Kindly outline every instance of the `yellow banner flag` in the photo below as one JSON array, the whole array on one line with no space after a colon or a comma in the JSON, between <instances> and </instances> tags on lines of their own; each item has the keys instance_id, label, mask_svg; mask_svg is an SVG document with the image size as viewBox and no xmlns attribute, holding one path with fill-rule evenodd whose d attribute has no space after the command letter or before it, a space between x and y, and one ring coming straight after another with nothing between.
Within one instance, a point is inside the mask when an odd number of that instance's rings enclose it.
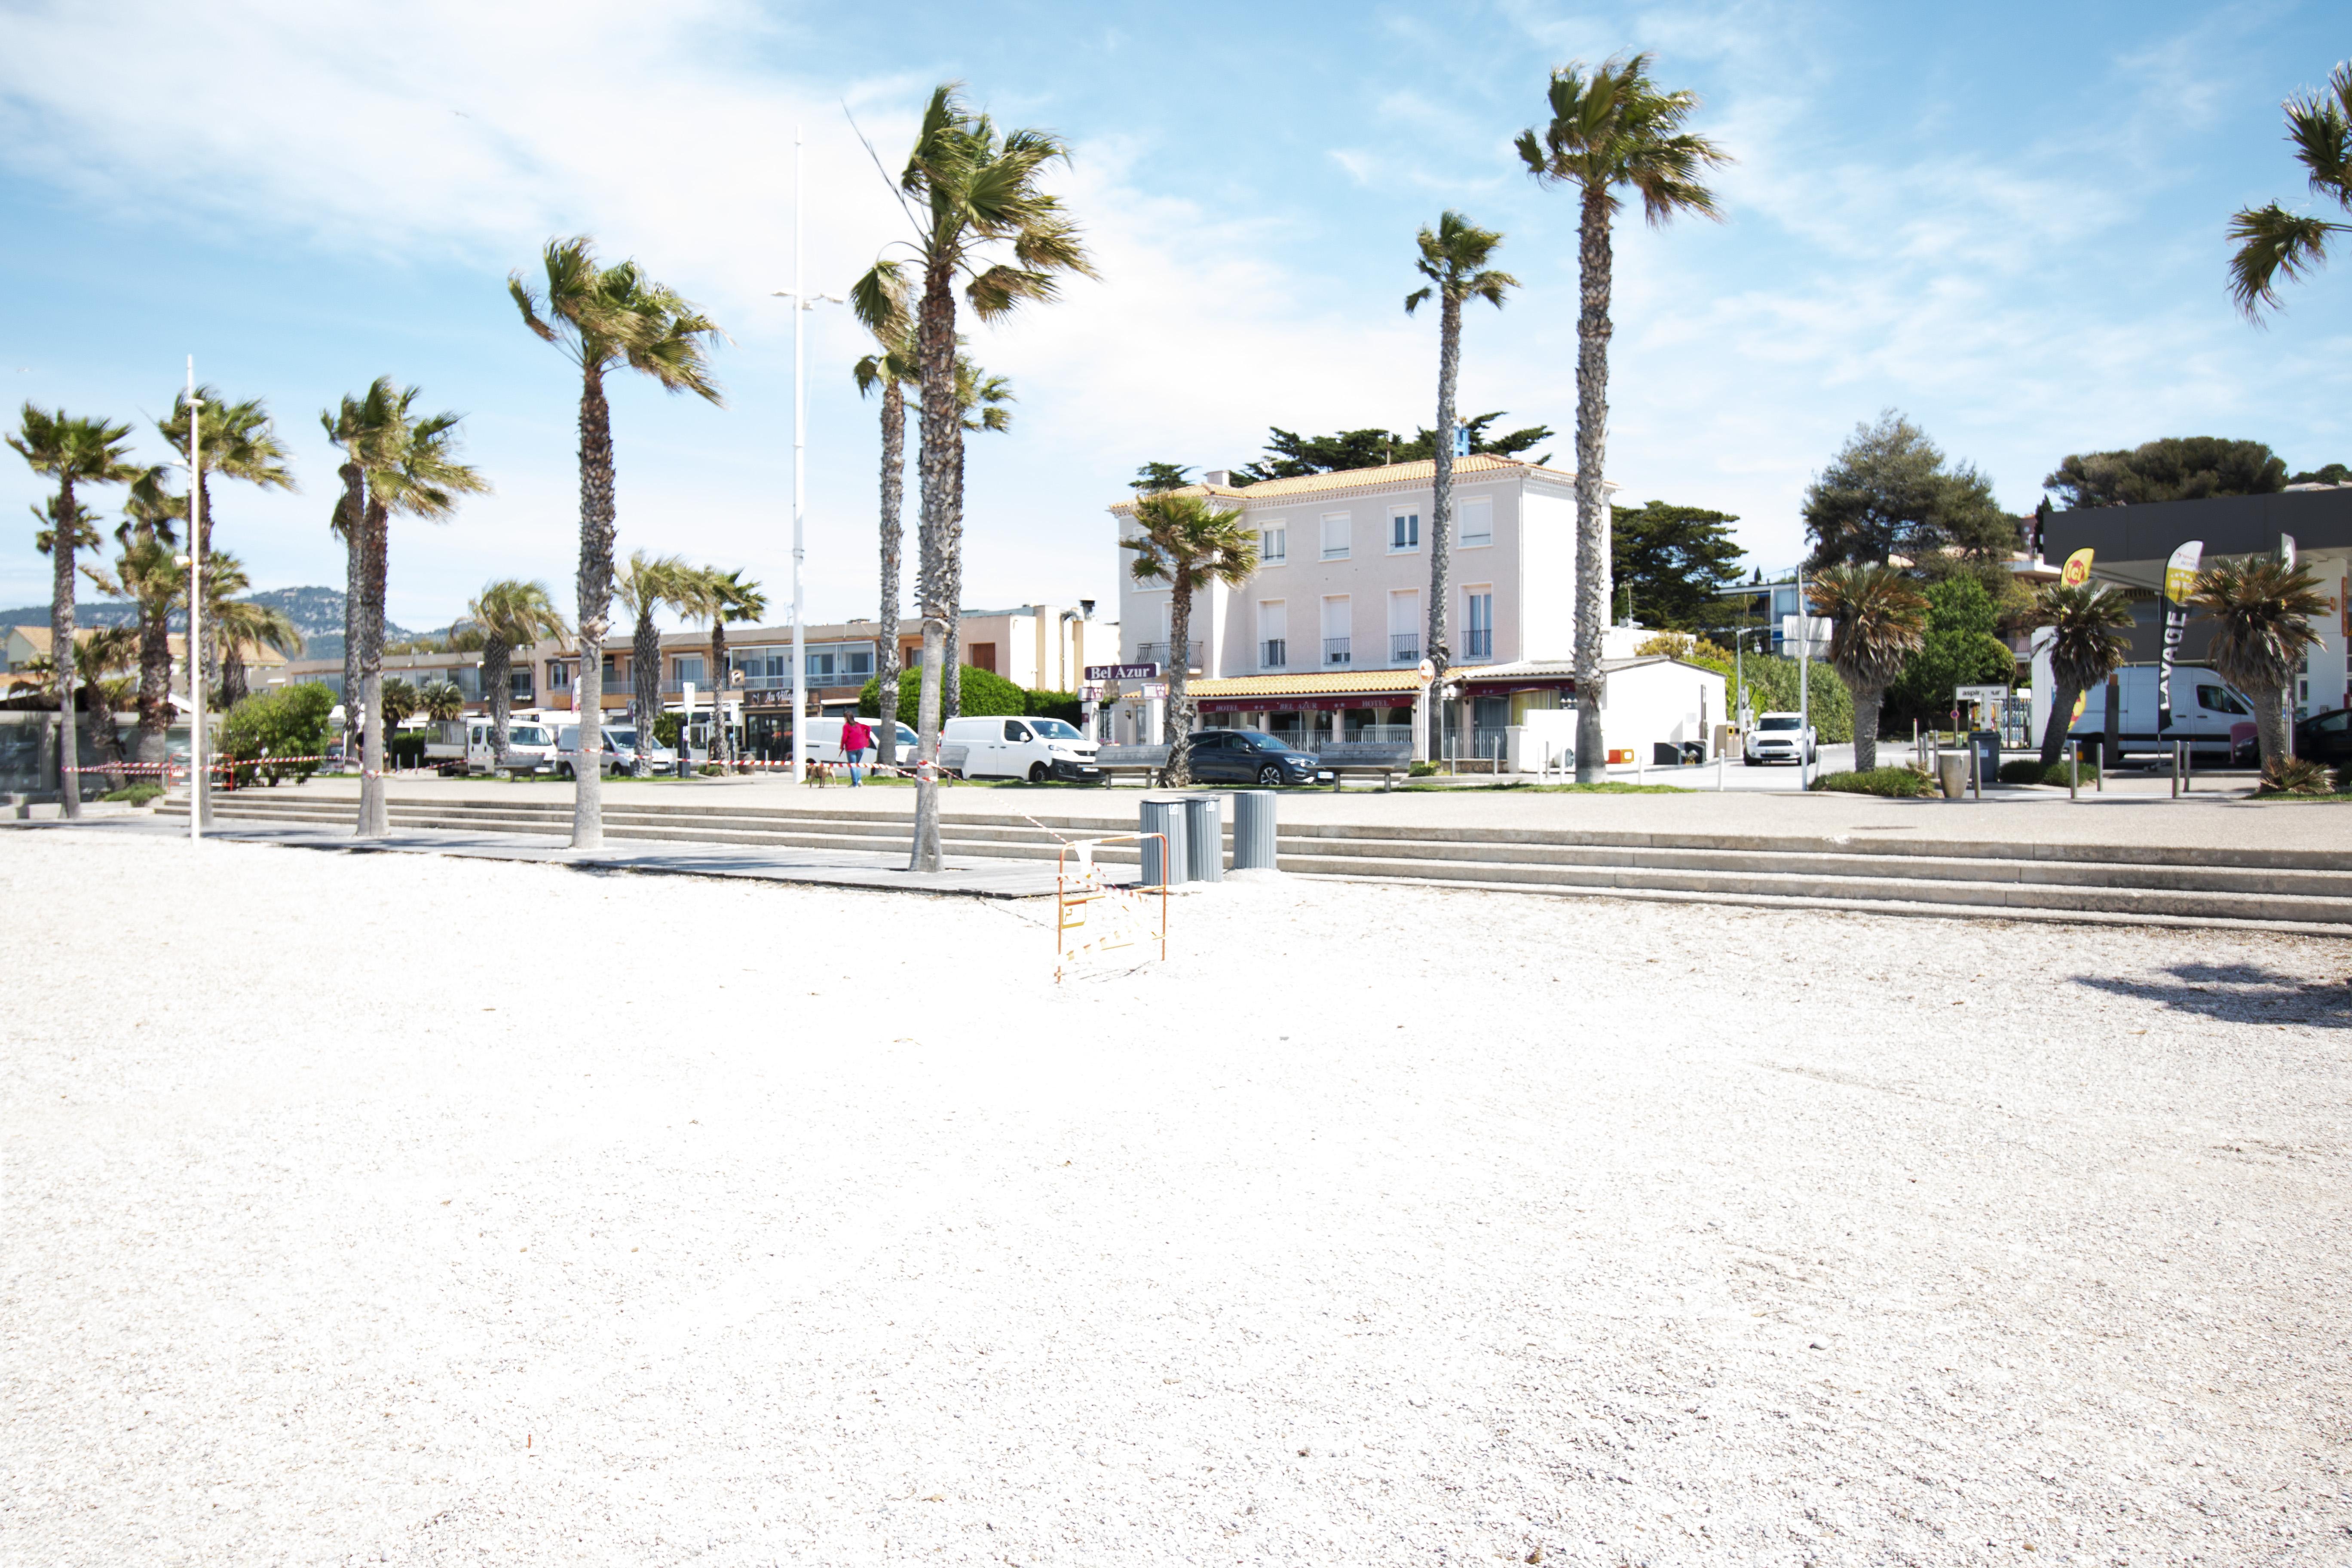
<instances>
[{"instance_id":1,"label":"yellow banner flag","mask_svg":"<svg viewBox=\"0 0 2352 1568\"><path fill-rule=\"evenodd\" d=\"M2092 548L2085 547L2072 553L2066 560L2062 570L2061 584L2066 586L2077 586L2088 582L2095 552Z\"/></svg>"},{"instance_id":2,"label":"yellow banner flag","mask_svg":"<svg viewBox=\"0 0 2352 1568\"><path fill-rule=\"evenodd\" d=\"M2168 563L2164 576L2164 595L2176 605L2186 605L2194 589L2199 575L2202 542L2188 542L2175 551Z\"/></svg>"}]
</instances>

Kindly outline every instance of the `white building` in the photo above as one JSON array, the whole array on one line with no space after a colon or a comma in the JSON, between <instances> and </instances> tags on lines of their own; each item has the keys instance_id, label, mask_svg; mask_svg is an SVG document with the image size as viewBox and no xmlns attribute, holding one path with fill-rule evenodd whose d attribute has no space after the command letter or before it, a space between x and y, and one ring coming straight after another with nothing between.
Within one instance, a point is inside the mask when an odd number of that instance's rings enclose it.
<instances>
[{"instance_id":1,"label":"white building","mask_svg":"<svg viewBox=\"0 0 2352 1568\"><path fill-rule=\"evenodd\" d=\"M1194 595L1189 649L1171 647L1170 588L1132 579L1132 551L1119 549L1121 663L1169 667L1182 653L1204 722L1262 729L1309 748L1337 740L1406 740L1423 688L1433 464L1427 460L1237 486L1221 470L1182 493L1206 494L1238 506L1260 542L1260 570L1239 589L1215 584ZM1572 704L1575 531L1574 475L1515 459L1481 454L1454 463L1454 526L1449 572L1451 673L1459 689L1446 721L1458 755L1492 755L1526 711ZM1112 740L1158 739L1157 683L1130 680L1103 694ZM1133 498L1111 506L1120 538L1132 537Z\"/></svg>"}]
</instances>

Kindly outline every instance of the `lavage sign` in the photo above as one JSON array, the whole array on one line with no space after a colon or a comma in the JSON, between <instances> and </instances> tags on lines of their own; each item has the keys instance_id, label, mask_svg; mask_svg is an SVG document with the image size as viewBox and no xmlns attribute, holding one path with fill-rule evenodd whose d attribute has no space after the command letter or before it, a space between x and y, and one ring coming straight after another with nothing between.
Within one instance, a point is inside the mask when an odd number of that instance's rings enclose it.
<instances>
[{"instance_id":1,"label":"lavage sign","mask_svg":"<svg viewBox=\"0 0 2352 1568\"><path fill-rule=\"evenodd\" d=\"M2159 661L2158 697L2158 735L2170 728L2172 712L2170 680L2178 651L2185 635L2188 601L2196 585L2201 555L2201 542L2191 541L2179 546L2168 560L2164 577L2165 626Z\"/></svg>"}]
</instances>

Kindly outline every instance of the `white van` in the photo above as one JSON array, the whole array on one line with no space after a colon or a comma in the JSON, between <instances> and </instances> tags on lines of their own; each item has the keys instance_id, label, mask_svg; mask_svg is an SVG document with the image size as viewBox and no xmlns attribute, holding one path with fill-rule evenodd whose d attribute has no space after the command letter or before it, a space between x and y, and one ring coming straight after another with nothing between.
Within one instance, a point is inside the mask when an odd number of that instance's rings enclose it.
<instances>
[{"instance_id":1,"label":"white van","mask_svg":"<svg viewBox=\"0 0 2352 1568\"><path fill-rule=\"evenodd\" d=\"M510 770L522 773L551 772L555 742L554 731L538 722L509 721L508 730L507 764ZM487 718L469 720L465 772L493 772L497 765L492 744L492 725Z\"/></svg>"},{"instance_id":2,"label":"white van","mask_svg":"<svg viewBox=\"0 0 2352 1568\"><path fill-rule=\"evenodd\" d=\"M1040 784L1053 778L1076 782L1099 782L1103 773L1096 760L1098 745L1064 720L1035 717L968 717L948 721L941 732L942 752L950 745L961 747L964 754L960 769L963 776L1018 778Z\"/></svg>"},{"instance_id":3,"label":"white van","mask_svg":"<svg viewBox=\"0 0 2352 1568\"><path fill-rule=\"evenodd\" d=\"M845 761L839 739L845 724L845 717L826 717L805 721L805 761L839 763ZM902 721L896 725L898 759L903 763L911 762L919 741L917 731ZM876 738L867 747L865 761L870 764L877 753L881 721L877 718L863 721Z\"/></svg>"},{"instance_id":4,"label":"white van","mask_svg":"<svg viewBox=\"0 0 2352 1568\"><path fill-rule=\"evenodd\" d=\"M2231 751L2233 728L2253 723L2252 703L2208 667L2177 664L2171 673L2171 725L2158 733L2158 669L2153 666L2129 666L2117 671L2120 744L2126 753L2163 750L2176 739L2189 741L2197 752ZM2093 689L2081 717L2071 726L2071 736L2095 742L2105 734L2105 687Z\"/></svg>"}]
</instances>

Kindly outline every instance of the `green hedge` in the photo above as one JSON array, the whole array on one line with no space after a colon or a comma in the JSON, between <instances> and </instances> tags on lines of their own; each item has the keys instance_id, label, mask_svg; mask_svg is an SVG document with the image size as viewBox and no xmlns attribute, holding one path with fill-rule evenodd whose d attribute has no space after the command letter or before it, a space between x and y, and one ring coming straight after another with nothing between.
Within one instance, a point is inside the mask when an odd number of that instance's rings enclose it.
<instances>
[{"instance_id":1,"label":"green hedge","mask_svg":"<svg viewBox=\"0 0 2352 1568\"><path fill-rule=\"evenodd\" d=\"M1851 793L1895 798L1921 798L1934 792L1927 777L1907 767L1883 767L1866 771L1849 771L1822 775L1809 787L1815 791Z\"/></svg>"},{"instance_id":2,"label":"green hedge","mask_svg":"<svg viewBox=\"0 0 2352 1568\"><path fill-rule=\"evenodd\" d=\"M134 805L142 805L164 794L161 785L151 782L140 782L104 795L100 798L103 802L127 804Z\"/></svg>"},{"instance_id":3,"label":"green hedge","mask_svg":"<svg viewBox=\"0 0 2352 1568\"><path fill-rule=\"evenodd\" d=\"M390 764L396 767L418 767L424 763L428 737L427 732L421 731L398 731L386 736L385 749Z\"/></svg>"},{"instance_id":4,"label":"green hedge","mask_svg":"<svg viewBox=\"0 0 2352 1568\"><path fill-rule=\"evenodd\" d=\"M1076 724L1082 716L1081 700L1075 693L1025 689L1000 675L967 665L961 668L961 715L969 717L995 716L1032 716L1059 718ZM918 721L921 671L912 668L900 672L898 719L912 726ZM880 690L878 675L866 683L859 696L858 712L868 719L880 715Z\"/></svg>"}]
</instances>

